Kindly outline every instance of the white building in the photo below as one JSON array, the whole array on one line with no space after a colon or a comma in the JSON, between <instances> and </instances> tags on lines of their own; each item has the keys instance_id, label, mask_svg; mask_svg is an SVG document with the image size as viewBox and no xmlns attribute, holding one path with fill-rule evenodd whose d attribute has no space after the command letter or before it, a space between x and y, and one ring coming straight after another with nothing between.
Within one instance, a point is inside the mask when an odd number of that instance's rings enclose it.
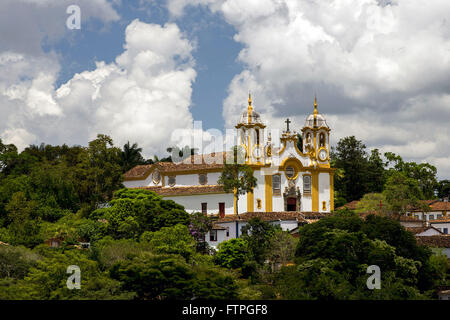
<instances>
[{"instance_id":1,"label":"white building","mask_svg":"<svg viewBox=\"0 0 450 320\"><path fill-rule=\"evenodd\" d=\"M206 214L218 214L221 219L229 216L236 217L237 213L264 213L275 216L280 212L315 213L322 214L334 211L334 187L333 178L335 169L330 167L330 129L324 117L318 113L316 99L314 105L314 113L308 116L302 130L303 153L297 146L298 140L297 133L289 128L290 120L286 119L287 127L279 137L279 148L274 145L271 135L265 132L266 127L258 113L253 110L252 101L249 95L248 107L243 111L239 121L235 127L237 131L237 139L236 144L245 150L245 163L252 168L257 185L252 192L239 196L232 193L225 193L222 186L217 184L226 160L232 154L223 152L192 156L180 163L158 163L151 165L140 165L124 174L124 185L128 188L139 188L153 191L184 206L187 212L202 212ZM217 237L224 235L224 239L237 236L235 228L221 222L217 227ZM297 227L296 223L283 223L285 230ZM238 222L238 227L243 225L243 222ZM227 228L228 234L222 227Z\"/></svg>"}]
</instances>

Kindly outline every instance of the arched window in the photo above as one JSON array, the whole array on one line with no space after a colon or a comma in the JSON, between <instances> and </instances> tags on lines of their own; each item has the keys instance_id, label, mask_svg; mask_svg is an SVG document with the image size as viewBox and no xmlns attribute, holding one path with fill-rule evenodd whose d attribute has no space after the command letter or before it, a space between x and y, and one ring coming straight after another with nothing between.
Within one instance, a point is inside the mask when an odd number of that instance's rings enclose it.
<instances>
[{"instance_id":1,"label":"arched window","mask_svg":"<svg viewBox=\"0 0 450 320\"><path fill-rule=\"evenodd\" d=\"M320 147L325 147L325 137L324 133L320 133L319 139L319 143Z\"/></svg>"},{"instance_id":2,"label":"arched window","mask_svg":"<svg viewBox=\"0 0 450 320\"><path fill-rule=\"evenodd\" d=\"M256 129L256 145L259 145L260 143L260 133L259 129Z\"/></svg>"},{"instance_id":3,"label":"arched window","mask_svg":"<svg viewBox=\"0 0 450 320\"><path fill-rule=\"evenodd\" d=\"M311 134L309 133L307 133L306 139L306 143L309 144L311 143Z\"/></svg>"}]
</instances>

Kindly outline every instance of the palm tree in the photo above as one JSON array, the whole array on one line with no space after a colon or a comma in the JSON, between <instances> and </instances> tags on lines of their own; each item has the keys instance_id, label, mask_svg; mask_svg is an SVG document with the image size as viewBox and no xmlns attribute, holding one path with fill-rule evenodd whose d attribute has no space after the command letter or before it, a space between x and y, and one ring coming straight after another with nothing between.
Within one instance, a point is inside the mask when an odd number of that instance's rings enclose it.
<instances>
[{"instance_id":1,"label":"palm tree","mask_svg":"<svg viewBox=\"0 0 450 320\"><path fill-rule=\"evenodd\" d=\"M143 148L139 148L137 143L132 144L131 146L129 141L123 146L123 150L121 154L121 164L123 172L125 172L129 170L135 166L141 164L143 164L145 161L141 154Z\"/></svg>"}]
</instances>

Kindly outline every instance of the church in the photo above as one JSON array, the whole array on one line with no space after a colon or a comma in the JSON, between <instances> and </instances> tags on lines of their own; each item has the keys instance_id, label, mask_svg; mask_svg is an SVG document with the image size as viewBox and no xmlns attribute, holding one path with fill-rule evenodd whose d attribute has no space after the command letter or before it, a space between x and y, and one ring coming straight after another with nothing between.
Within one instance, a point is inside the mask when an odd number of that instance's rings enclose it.
<instances>
[{"instance_id":1,"label":"church","mask_svg":"<svg viewBox=\"0 0 450 320\"><path fill-rule=\"evenodd\" d=\"M252 168L254 176L257 180L257 186L250 192L238 197L232 193L226 193L218 181L226 160L227 152L221 152L192 156L179 163L161 162L149 165L138 165L124 174L124 187L151 190L162 196L166 200L172 200L184 206L187 212L200 212L217 217L213 230L207 237L207 241L215 248L218 243L231 238L239 237L242 226L253 217L258 217L271 223L278 224L285 230L294 230L304 223L310 223L334 210L334 169L330 167L330 129L324 117L318 112L317 99L314 99L314 112L307 117L301 132L303 151L298 148L299 136L297 132L290 129L290 119L286 120L287 128L277 135L278 143L274 144L271 133L265 133L266 127L259 114L255 111L249 94L248 104L235 127L237 135L236 143L245 153L245 163Z\"/></svg>"}]
</instances>

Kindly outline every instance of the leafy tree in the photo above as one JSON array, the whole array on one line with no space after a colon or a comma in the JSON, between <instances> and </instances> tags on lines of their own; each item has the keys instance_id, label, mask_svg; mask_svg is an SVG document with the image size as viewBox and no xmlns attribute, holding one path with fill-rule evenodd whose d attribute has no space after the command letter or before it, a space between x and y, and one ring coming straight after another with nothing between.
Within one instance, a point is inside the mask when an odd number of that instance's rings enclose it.
<instances>
[{"instance_id":1,"label":"leafy tree","mask_svg":"<svg viewBox=\"0 0 450 320\"><path fill-rule=\"evenodd\" d=\"M233 155L233 159L231 160L227 158L224 168L218 180L218 185L223 185L225 192L229 193L234 192L236 196L236 207L240 196L252 191L257 185L257 179L253 175L253 170L247 165L238 160L242 158L242 151L236 146L232 150Z\"/></svg>"},{"instance_id":2,"label":"leafy tree","mask_svg":"<svg viewBox=\"0 0 450 320\"><path fill-rule=\"evenodd\" d=\"M270 240L273 235L278 228L258 218L251 218L248 222L241 230L242 233L241 238L247 241L250 254L250 258L260 264L264 263L268 249L270 244Z\"/></svg>"},{"instance_id":3,"label":"leafy tree","mask_svg":"<svg viewBox=\"0 0 450 320\"><path fill-rule=\"evenodd\" d=\"M376 213L383 216L387 216L391 211L390 207L388 203L384 194L382 193L367 193L363 197L358 203L356 207L356 213Z\"/></svg>"},{"instance_id":4,"label":"leafy tree","mask_svg":"<svg viewBox=\"0 0 450 320\"><path fill-rule=\"evenodd\" d=\"M292 235L285 231L280 230L276 230L272 237L270 239L267 255L267 258L270 262L272 271L276 270L281 266L285 265L289 262L292 262L294 257L296 246L298 240L292 236Z\"/></svg>"},{"instance_id":5,"label":"leafy tree","mask_svg":"<svg viewBox=\"0 0 450 320\"><path fill-rule=\"evenodd\" d=\"M352 135L351 137L346 137L340 140L337 145L336 150L332 150L331 157L336 168L343 169L345 175L341 176L337 175L335 181L335 188L339 195L344 198L349 202L355 200L359 200L367 192L367 178L368 166L366 146Z\"/></svg>"},{"instance_id":6,"label":"leafy tree","mask_svg":"<svg viewBox=\"0 0 450 320\"><path fill-rule=\"evenodd\" d=\"M9 241L14 245L23 245L28 247L32 247L42 242L42 240L39 236L40 227L39 224L39 218L36 214L36 203L33 201L28 201L23 192L16 192L12 197L5 209L8 215L10 223L8 230L10 238Z\"/></svg>"},{"instance_id":7,"label":"leafy tree","mask_svg":"<svg viewBox=\"0 0 450 320\"><path fill-rule=\"evenodd\" d=\"M437 194L440 199L449 198L450 198L450 180L440 180L437 187Z\"/></svg>"},{"instance_id":8,"label":"leafy tree","mask_svg":"<svg viewBox=\"0 0 450 320\"><path fill-rule=\"evenodd\" d=\"M123 149L121 153L121 162L122 172L125 172L140 164L143 164L145 161L141 154L142 152L142 148L138 147L138 143L134 143L131 146L129 140L123 147Z\"/></svg>"},{"instance_id":9,"label":"leafy tree","mask_svg":"<svg viewBox=\"0 0 450 320\"><path fill-rule=\"evenodd\" d=\"M242 268L245 262L248 258L249 250L247 241L241 238L237 238L235 239L231 239L227 241L220 243L218 247L218 251L215 256L215 262L219 265L223 267L231 269Z\"/></svg>"},{"instance_id":10,"label":"leafy tree","mask_svg":"<svg viewBox=\"0 0 450 320\"><path fill-rule=\"evenodd\" d=\"M205 240L205 236L208 232L212 230L213 224L211 217L209 217L200 212L195 212L190 215L189 231L196 241L197 251L201 253L209 253L209 245Z\"/></svg>"},{"instance_id":11,"label":"leafy tree","mask_svg":"<svg viewBox=\"0 0 450 320\"><path fill-rule=\"evenodd\" d=\"M76 173L79 183L78 189L80 199L85 203L89 203L93 208L97 208L100 204L110 200L114 192L122 186L122 171L120 166L121 156L121 150L113 146L113 142L111 138L105 135L99 134L96 139L90 142L86 153L80 154L80 162L77 166Z\"/></svg>"},{"instance_id":12,"label":"leafy tree","mask_svg":"<svg viewBox=\"0 0 450 320\"><path fill-rule=\"evenodd\" d=\"M106 208L98 209L91 214L91 219L107 219L107 233L115 238L131 238L138 239L144 231L155 231L159 230L163 227L169 227L178 224L188 225L189 221L189 215L184 209L184 207L171 200L163 200L162 197L151 191L143 190L121 189L114 194L114 199L110 202L110 206Z\"/></svg>"},{"instance_id":13,"label":"leafy tree","mask_svg":"<svg viewBox=\"0 0 450 320\"><path fill-rule=\"evenodd\" d=\"M367 170L367 188L366 192L375 193L379 193L383 191L384 185L386 181L386 175L385 170L386 172L385 164L378 149L373 149L369 158L368 157Z\"/></svg>"},{"instance_id":14,"label":"leafy tree","mask_svg":"<svg viewBox=\"0 0 450 320\"><path fill-rule=\"evenodd\" d=\"M187 262L195 252L195 241L191 235L187 226L180 224L170 227L162 227L159 231L151 232L144 232L141 237L141 240L148 242L154 252L160 254L178 254L185 258Z\"/></svg>"},{"instance_id":15,"label":"leafy tree","mask_svg":"<svg viewBox=\"0 0 450 320\"><path fill-rule=\"evenodd\" d=\"M36 266L37 262L40 258L40 256L30 250L23 247L5 246L0 246L0 278L6 278L23 279L27 275L30 268Z\"/></svg>"},{"instance_id":16,"label":"leafy tree","mask_svg":"<svg viewBox=\"0 0 450 320\"><path fill-rule=\"evenodd\" d=\"M401 157L388 151L385 155L387 159L387 165L392 167L388 170L388 175L391 176L396 173L401 173L407 177L416 180L421 191L419 199L431 199L435 197L434 193L438 185L436 177L437 173L437 168L427 163L418 164L414 162L404 162Z\"/></svg>"},{"instance_id":17,"label":"leafy tree","mask_svg":"<svg viewBox=\"0 0 450 320\"><path fill-rule=\"evenodd\" d=\"M429 210L428 206L420 201L423 197L422 191L418 184L417 180L408 177L402 173L398 172L394 172L388 179L383 194L389 205L393 215L399 218L408 212L408 209L415 208L421 209L425 211Z\"/></svg>"},{"instance_id":18,"label":"leafy tree","mask_svg":"<svg viewBox=\"0 0 450 320\"><path fill-rule=\"evenodd\" d=\"M3 294L8 299L57 300L73 299L78 300L87 299L91 300L104 299L128 299L132 298L134 294L121 291L119 282L108 277L106 273L99 270L97 262L88 259L84 253L77 250L70 250L63 253L54 250L49 249L42 251L44 256L42 259L37 261L36 267L31 267L27 276L23 279L10 284L7 288L4 283L0 283L0 298ZM66 285L67 277L67 267L71 265L78 265L82 271L80 290L69 290Z\"/></svg>"}]
</instances>

